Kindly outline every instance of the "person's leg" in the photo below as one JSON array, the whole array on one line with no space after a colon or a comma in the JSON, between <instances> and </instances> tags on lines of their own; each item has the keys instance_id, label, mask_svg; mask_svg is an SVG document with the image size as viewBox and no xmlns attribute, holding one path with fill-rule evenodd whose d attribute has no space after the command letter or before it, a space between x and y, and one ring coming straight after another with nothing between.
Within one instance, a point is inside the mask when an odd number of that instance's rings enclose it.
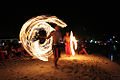
<instances>
[{"instance_id":1,"label":"person's leg","mask_svg":"<svg viewBox=\"0 0 120 80\"><path fill-rule=\"evenodd\" d=\"M83 50L79 51L79 54L82 54L83 52Z\"/></svg>"},{"instance_id":2,"label":"person's leg","mask_svg":"<svg viewBox=\"0 0 120 80\"><path fill-rule=\"evenodd\" d=\"M86 55L88 55L87 51L84 49L83 50Z\"/></svg>"},{"instance_id":3,"label":"person's leg","mask_svg":"<svg viewBox=\"0 0 120 80\"><path fill-rule=\"evenodd\" d=\"M66 42L65 49L66 54L68 57L68 46Z\"/></svg>"},{"instance_id":4,"label":"person's leg","mask_svg":"<svg viewBox=\"0 0 120 80\"><path fill-rule=\"evenodd\" d=\"M57 58L56 47L53 48L54 58L54 65L56 69L57 67Z\"/></svg>"},{"instance_id":5,"label":"person's leg","mask_svg":"<svg viewBox=\"0 0 120 80\"><path fill-rule=\"evenodd\" d=\"M72 53L71 52L70 43L66 43L66 52L67 56L71 56Z\"/></svg>"},{"instance_id":6,"label":"person's leg","mask_svg":"<svg viewBox=\"0 0 120 80\"><path fill-rule=\"evenodd\" d=\"M69 42L68 47L68 53L70 57L72 54L70 44Z\"/></svg>"},{"instance_id":7,"label":"person's leg","mask_svg":"<svg viewBox=\"0 0 120 80\"><path fill-rule=\"evenodd\" d=\"M56 54L55 65L56 69L58 66L58 64L57 64L59 57L59 51L57 47L56 49Z\"/></svg>"}]
</instances>

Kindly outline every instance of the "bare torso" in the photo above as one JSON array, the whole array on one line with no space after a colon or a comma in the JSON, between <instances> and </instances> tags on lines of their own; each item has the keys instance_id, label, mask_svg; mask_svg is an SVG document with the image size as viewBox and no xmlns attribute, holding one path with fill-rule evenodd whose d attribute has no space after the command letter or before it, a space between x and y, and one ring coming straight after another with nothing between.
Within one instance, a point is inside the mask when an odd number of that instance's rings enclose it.
<instances>
[{"instance_id":1,"label":"bare torso","mask_svg":"<svg viewBox=\"0 0 120 80\"><path fill-rule=\"evenodd\" d=\"M70 42L70 36L65 36L64 39L66 42Z\"/></svg>"}]
</instances>

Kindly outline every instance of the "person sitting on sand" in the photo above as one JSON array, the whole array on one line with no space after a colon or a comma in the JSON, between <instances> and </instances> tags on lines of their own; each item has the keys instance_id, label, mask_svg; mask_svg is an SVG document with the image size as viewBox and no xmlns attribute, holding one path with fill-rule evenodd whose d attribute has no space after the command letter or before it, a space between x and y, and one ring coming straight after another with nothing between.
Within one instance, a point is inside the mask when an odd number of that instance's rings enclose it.
<instances>
[{"instance_id":1,"label":"person sitting on sand","mask_svg":"<svg viewBox=\"0 0 120 80\"><path fill-rule=\"evenodd\" d=\"M5 58L3 52L2 47L0 47L0 60L4 60Z\"/></svg>"},{"instance_id":2,"label":"person sitting on sand","mask_svg":"<svg viewBox=\"0 0 120 80\"><path fill-rule=\"evenodd\" d=\"M81 47L81 51L79 51L79 54L85 53L87 56L88 54L85 48L86 48L84 44L82 44Z\"/></svg>"}]
</instances>

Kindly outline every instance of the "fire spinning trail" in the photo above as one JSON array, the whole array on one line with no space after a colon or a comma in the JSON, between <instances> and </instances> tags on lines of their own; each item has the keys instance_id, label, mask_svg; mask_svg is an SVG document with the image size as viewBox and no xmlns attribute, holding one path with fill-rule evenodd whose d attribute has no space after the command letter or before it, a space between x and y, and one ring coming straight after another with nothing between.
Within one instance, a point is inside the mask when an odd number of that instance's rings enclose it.
<instances>
[{"instance_id":1,"label":"fire spinning trail","mask_svg":"<svg viewBox=\"0 0 120 80\"><path fill-rule=\"evenodd\" d=\"M71 30L70 37L70 46L73 57L75 54L75 50L77 49L77 41L73 35L73 32ZM74 51L74 47L75 46L75 49ZM73 47L73 42L74 44L74 45Z\"/></svg>"},{"instance_id":2,"label":"fire spinning trail","mask_svg":"<svg viewBox=\"0 0 120 80\"><path fill-rule=\"evenodd\" d=\"M31 56L34 56L40 59L40 60L47 61L48 61L48 57L53 54L52 48L53 38L54 37L49 37L51 38L45 40L43 39L44 40L41 39L40 41L39 36L41 35L40 31L42 31L42 35L44 31L45 36L49 36L51 32L55 30L49 23L52 23L58 25L63 28L67 26L67 24L63 22L63 21L59 19L55 16L49 16L49 17L45 15L41 15L43 16L39 16L32 18L25 23L22 27L19 35L20 39L20 41L21 41L24 48ZM75 54L73 47L73 41L76 46L75 41L76 43L74 36L73 38L73 34L71 31L71 49L74 56Z\"/></svg>"},{"instance_id":3,"label":"fire spinning trail","mask_svg":"<svg viewBox=\"0 0 120 80\"><path fill-rule=\"evenodd\" d=\"M46 36L49 36L50 32L54 31L55 29L51 27L52 26L48 23L53 23L62 27L63 28L67 26L67 24L66 24L61 20L56 17L57 16L53 16L47 17L49 16L41 15L43 16L38 16L29 20L23 25L21 30L20 33L19 38L20 36L20 41L21 41L23 46L28 53L32 56L34 56L40 59L40 60L47 61L48 61L48 57L53 53L52 49L53 37L49 37L51 38L45 40L42 44L40 44L40 40L35 38L36 37L36 33L37 35L41 29L42 30L46 33Z\"/></svg>"}]
</instances>

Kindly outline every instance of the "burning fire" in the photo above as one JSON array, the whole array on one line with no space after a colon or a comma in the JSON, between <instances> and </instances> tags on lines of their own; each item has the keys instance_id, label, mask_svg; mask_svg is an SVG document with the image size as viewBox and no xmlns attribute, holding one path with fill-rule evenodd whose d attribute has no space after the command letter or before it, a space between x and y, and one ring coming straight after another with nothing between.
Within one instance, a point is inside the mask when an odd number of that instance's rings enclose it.
<instances>
[{"instance_id":1,"label":"burning fire","mask_svg":"<svg viewBox=\"0 0 120 80\"><path fill-rule=\"evenodd\" d=\"M21 41L24 48L31 56L34 56L40 59L40 60L47 61L48 61L48 57L53 53L52 49L53 37L50 37L48 40L47 38L43 44L38 43L40 42L40 39L37 39L36 41L35 35L36 37L36 33L38 33L40 29L42 29L46 32L46 36L49 36L51 32L55 30L54 27L53 29L49 23L53 23L62 27L63 28L67 26L67 24L66 24L61 20L56 17L57 16L53 16L47 17L49 16L41 15L43 16L38 16L33 18L29 20L23 25L21 30L20 33L19 38L20 36L20 41Z\"/></svg>"},{"instance_id":2,"label":"burning fire","mask_svg":"<svg viewBox=\"0 0 120 80\"><path fill-rule=\"evenodd\" d=\"M71 50L73 57L75 55L75 51L77 49L77 41L73 35L73 32L71 30L70 37L70 44ZM75 50L73 49L75 48Z\"/></svg>"}]
</instances>

